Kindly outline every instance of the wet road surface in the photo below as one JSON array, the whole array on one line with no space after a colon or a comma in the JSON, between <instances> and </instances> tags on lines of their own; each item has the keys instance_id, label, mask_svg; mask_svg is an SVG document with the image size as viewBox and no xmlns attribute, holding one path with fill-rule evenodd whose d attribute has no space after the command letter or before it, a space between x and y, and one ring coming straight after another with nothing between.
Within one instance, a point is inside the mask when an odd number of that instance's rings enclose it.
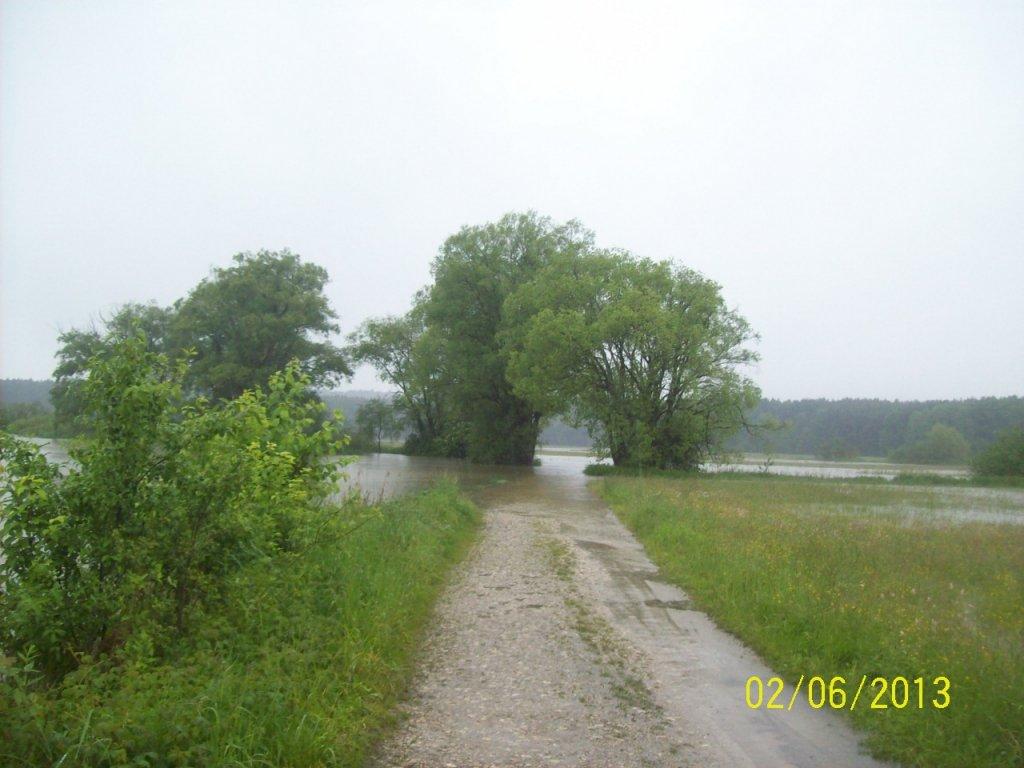
<instances>
[{"instance_id":1,"label":"wet road surface","mask_svg":"<svg viewBox=\"0 0 1024 768\"><path fill-rule=\"evenodd\" d=\"M826 710L812 710L801 696L791 711L749 710L744 701L748 676L772 677L772 671L735 638L718 629L706 615L691 608L687 594L663 581L639 544L590 488L582 471L586 458L545 456L539 468L492 468L434 459L379 455L364 458L349 469L350 479L372 498L414 490L441 474L455 475L488 516L482 540L454 579L440 605L427 642L422 667L405 708L405 720L381 753L379 765L451 766L871 766L880 764L861 753L858 738L841 717Z\"/></svg>"}]
</instances>

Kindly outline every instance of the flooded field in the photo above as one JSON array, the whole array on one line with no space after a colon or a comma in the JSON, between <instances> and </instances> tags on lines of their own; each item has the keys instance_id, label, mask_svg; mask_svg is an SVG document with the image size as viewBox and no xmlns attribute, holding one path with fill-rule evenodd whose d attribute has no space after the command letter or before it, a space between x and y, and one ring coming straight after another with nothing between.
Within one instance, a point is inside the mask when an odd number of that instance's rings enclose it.
<instances>
[{"instance_id":1,"label":"flooded field","mask_svg":"<svg viewBox=\"0 0 1024 768\"><path fill-rule=\"evenodd\" d=\"M783 475L846 478L869 476L892 478L902 473L919 474L930 474L948 477L961 478L969 476L969 469L964 466L925 465L893 463L880 458L867 458L856 460L830 462L807 456L750 454L742 454L738 461L708 464L705 469L714 472L727 471L760 472ZM539 457L587 457L588 461L604 463L608 460L599 460L594 452L587 448L546 446L538 450Z\"/></svg>"},{"instance_id":2,"label":"flooded field","mask_svg":"<svg viewBox=\"0 0 1024 768\"><path fill-rule=\"evenodd\" d=\"M810 457L788 456L769 456L758 454L744 454L740 461L732 463L712 464L707 468L711 471L730 471L763 472L782 475L845 478L872 476L891 478L903 473L914 474L927 474L958 478L969 477L968 467L956 466L902 464L876 459L830 462Z\"/></svg>"},{"instance_id":3,"label":"flooded field","mask_svg":"<svg viewBox=\"0 0 1024 768\"><path fill-rule=\"evenodd\" d=\"M473 496L515 493L522 485L511 481L528 480L526 485L551 484L583 494L588 478L582 473L585 467L597 459L588 450L570 448L547 448L539 452L540 467L515 467L476 465L460 460L393 454L369 454L360 456L346 468L340 493L355 489L369 500L389 498L422 489L439 477L452 476ZM855 514L902 514L909 518L1024 524L1024 489L944 486L882 486L877 505L853 504L843 508L844 512ZM922 468L873 461L833 463L787 457L768 466L770 475L805 476L840 479L870 476L892 478L899 473ZM41 438L25 438L40 446L50 460L64 465L70 461L65 444L61 441ZM714 466L709 469L754 472L764 471L763 457L749 455L742 463ZM950 467L927 467L929 472L950 476L966 476L966 469Z\"/></svg>"},{"instance_id":4,"label":"flooded field","mask_svg":"<svg viewBox=\"0 0 1024 768\"><path fill-rule=\"evenodd\" d=\"M587 453L541 453L541 465L537 467L501 467L478 465L458 460L385 454L371 454L360 457L346 468L343 490L356 489L368 499L388 498L424 488L438 477L452 476L477 500L486 502L497 497L510 498L522 493L526 497L548 487L560 493L586 497L588 478L582 470L595 459ZM865 493L850 494L850 504L823 503L820 511L850 514L896 514L919 520L1024 524L1024 489L938 486L911 486L880 484L870 486L870 503L864 503ZM787 466L789 473L773 466L772 474L793 476L802 475L837 479L870 475L883 476L869 470L859 471L851 467L839 468L850 474L829 475L795 464ZM827 484L842 501L844 484ZM813 497L804 509L814 509Z\"/></svg>"}]
</instances>

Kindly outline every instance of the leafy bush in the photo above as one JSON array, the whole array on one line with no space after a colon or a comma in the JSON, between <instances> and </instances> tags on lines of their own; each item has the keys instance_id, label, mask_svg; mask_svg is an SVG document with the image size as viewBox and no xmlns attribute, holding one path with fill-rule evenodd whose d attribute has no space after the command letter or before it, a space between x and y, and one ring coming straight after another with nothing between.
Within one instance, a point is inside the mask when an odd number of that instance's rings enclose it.
<instances>
[{"instance_id":1,"label":"leafy bush","mask_svg":"<svg viewBox=\"0 0 1024 768\"><path fill-rule=\"evenodd\" d=\"M821 444L816 452L817 457L827 461L839 461L857 458L858 454L857 450L847 442L840 438L834 438Z\"/></svg>"},{"instance_id":2,"label":"leafy bush","mask_svg":"<svg viewBox=\"0 0 1024 768\"><path fill-rule=\"evenodd\" d=\"M375 508L350 500L341 513L326 520L316 539L297 551L282 551L242 566L227 579L223 599L201 616L196 629L161 660L136 659L115 665L112 659L87 661L57 684L47 686L29 659L0 659L0 765L153 766L358 766L390 718L392 707L409 679L413 651L451 565L467 550L480 515L450 482Z\"/></svg>"},{"instance_id":3,"label":"leafy bush","mask_svg":"<svg viewBox=\"0 0 1024 768\"><path fill-rule=\"evenodd\" d=\"M975 475L993 477L1024 477L1024 426L1001 433L995 442L980 454L971 465Z\"/></svg>"},{"instance_id":4,"label":"leafy bush","mask_svg":"<svg viewBox=\"0 0 1024 768\"><path fill-rule=\"evenodd\" d=\"M53 413L42 404L37 402L17 403L0 406L0 431L4 431L25 436L52 437L55 433L55 429Z\"/></svg>"},{"instance_id":5,"label":"leafy bush","mask_svg":"<svg viewBox=\"0 0 1024 768\"><path fill-rule=\"evenodd\" d=\"M82 391L91 439L70 453L76 463L63 478L34 447L7 435L0 435L0 495L4 506L0 529L0 646L9 654L31 656L40 670L53 680L92 657L111 653L127 658L157 655L188 628L192 616L220 594L234 573L249 563L298 547L328 512L320 503L333 486L335 466L321 460L339 447L331 424L313 428L321 404L306 397L307 383L295 363L271 378L267 391L249 390L234 400L214 406L204 399L187 402L181 389L187 366L150 351L141 337L116 341L91 360Z\"/></svg>"},{"instance_id":6,"label":"leafy bush","mask_svg":"<svg viewBox=\"0 0 1024 768\"><path fill-rule=\"evenodd\" d=\"M968 460L970 453L970 445L959 431L952 427L942 424L935 424L923 438L915 443L900 448L892 452L891 457L893 461L904 463L937 464L962 464Z\"/></svg>"}]
</instances>

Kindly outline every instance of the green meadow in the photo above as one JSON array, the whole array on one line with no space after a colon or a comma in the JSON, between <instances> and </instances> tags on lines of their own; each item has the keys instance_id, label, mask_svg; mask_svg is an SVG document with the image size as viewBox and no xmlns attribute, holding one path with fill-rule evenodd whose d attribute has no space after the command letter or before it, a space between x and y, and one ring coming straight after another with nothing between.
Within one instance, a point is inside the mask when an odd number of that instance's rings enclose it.
<instances>
[{"instance_id":1,"label":"green meadow","mask_svg":"<svg viewBox=\"0 0 1024 768\"><path fill-rule=\"evenodd\" d=\"M951 701L946 709L912 707L877 710L862 703L848 715L864 734L872 754L916 766L1004 766L1024 763L1024 524L982 520L1024 518L1024 503L1019 495L974 489L923 488L776 477L695 476L674 478L610 476L592 482L642 543L666 579L686 589L698 607L757 651L794 686L801 675L841 676L857 682L863 677L949 678Z\"/></svg>"}]
</instances>

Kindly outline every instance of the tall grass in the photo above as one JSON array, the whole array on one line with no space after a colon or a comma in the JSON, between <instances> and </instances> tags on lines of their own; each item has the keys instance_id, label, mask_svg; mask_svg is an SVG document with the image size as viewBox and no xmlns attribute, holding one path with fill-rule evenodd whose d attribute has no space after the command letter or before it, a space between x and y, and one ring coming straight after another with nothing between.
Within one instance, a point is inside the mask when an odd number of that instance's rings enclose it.
<instances>
[{"instance_id":1,"label":"tall grass","mask_svg":"<svg viewBox=\"0 0 1024 768\"><path fill-rule=\"evenodd\" d=\"M359 766L390 718L392 706L405 684L419 636L451 565L468 548L480 516L452 484L440 484L428 492L357 512L370 518L354 530L341 526L305 552L280 555L242 571L220 609L203 617L201 630L177 656L157 663L147 659L144 646L122 664L86 663L55 688L44 688L22 661L7 660L7 681L0 680L0 765L151 766Z\"/></svg>"},{"instance_id":2,"label":"tall grass","mask_svg":"<svg viewBox=\"0 0 1024 768\"><path fill-rule=\"evenodd\" d=\"M841 483L812 483L780 478L711 477L601 480L602 494L644 545L666 578L685 588L698 605L760 653L793 684L800 675L840 676L859 681L861 676L950 678L952 702L947 709L872 710L863 705L849 715L866 733L873 753L915 766L1009 766L1024 763L1024 526L975 523L952 525L944 518L898 514L902 504L920 505L922 490ZM929 502L940 510L945 502L937 498Z\"/></svg>"}]
</instances>

